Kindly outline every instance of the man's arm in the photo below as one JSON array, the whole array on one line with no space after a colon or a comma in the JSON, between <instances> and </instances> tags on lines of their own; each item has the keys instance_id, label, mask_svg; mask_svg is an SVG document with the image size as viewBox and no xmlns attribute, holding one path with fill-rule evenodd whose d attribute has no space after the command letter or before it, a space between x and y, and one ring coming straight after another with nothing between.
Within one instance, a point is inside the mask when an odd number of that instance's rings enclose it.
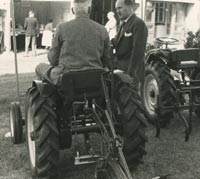
<instances>
[{"instance_id":1,"label":"man's arm","mask_svg":"<svg viewBox=\"0 0 200 179\"><path fill-rule=\"evenodd\" d=\"M62 43L60 31L60 27L58 26L53 40L52 47L49 51L48 54L48 59L51 65L53 66L57 66L59 63L59 59L61 47Z\"/></svg>"},{"instance_id":2,"label":"man's arm","mask_svg":"<svg viewBox=\"0 0 200 179\"><path fill-rule=\"evenodd\" d=\"M142 21L138 21L135 25L135 26L132 33L133 33L133 39L132 44L133 42L131 57L129 62L128 71L127 71L130 76L133 76L139 79L140 80L142 79L144 74L142 74L141 68L144 68L144 56L146 48L146 44L147 40L148 32L147 28L144 22Z\"/></svg>"}]
</instances>

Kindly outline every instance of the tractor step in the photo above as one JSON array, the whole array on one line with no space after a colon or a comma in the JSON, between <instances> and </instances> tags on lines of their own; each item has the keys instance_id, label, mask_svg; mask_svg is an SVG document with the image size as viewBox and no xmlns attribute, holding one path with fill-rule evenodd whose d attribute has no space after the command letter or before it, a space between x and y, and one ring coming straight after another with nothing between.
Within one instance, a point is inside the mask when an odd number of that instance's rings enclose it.
<instances>
[{"instance_id":1,"label":"tractor step","mask_svg":"<svg viewBox=\"0 0 200 179\"><path fill-rule=\"evenodd\" d=\"M98 155L91 155L87 154L89 155L76 156L75 159L75 160L74 164L76 165L89 164L94 163L101 157Z\"/></svg>"}]
</instances>

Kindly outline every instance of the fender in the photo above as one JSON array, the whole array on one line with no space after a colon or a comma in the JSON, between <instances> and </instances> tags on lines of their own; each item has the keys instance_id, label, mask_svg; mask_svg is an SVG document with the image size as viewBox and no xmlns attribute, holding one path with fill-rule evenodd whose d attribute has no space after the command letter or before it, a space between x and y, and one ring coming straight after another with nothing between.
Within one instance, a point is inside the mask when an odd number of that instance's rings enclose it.
<instances>
[{"instance_id":1,"label":"fender","mask_svg":"<svg viewBox=\"0 0 200 179\"><path fill-rule=\"evenodd\" d=\"M133 78L129 75L123 71L119 70L114 70L114 77L115 81L123 82L124 83L131 84L133 82Z\"/></svg>"},{"instance_id":2,"label":"fender","mask_svg":"<svg viewBox=\"0 0 200 179\"><path fill-rule=\"evenodd\" d=\"M34 80L32 84L33 87L37 87L38 91L39 90L41 97L47 98L48 97L52 95L56 90L55 86L49 83L41 81L42 80Z\"/></svg>"},{"instance_id":3,"label":"fender","mask_svg":"<svg viewBox=\"0 0 200 179\"><path fill-rule=\"evenodd\" d=\"M164 63L167 64L169 62L171 50L169 49L153 49L149 51L148 52L145 57L145 64L151 63L149 62L154 59L160 60Z\"/></svg>"}]
</instances>

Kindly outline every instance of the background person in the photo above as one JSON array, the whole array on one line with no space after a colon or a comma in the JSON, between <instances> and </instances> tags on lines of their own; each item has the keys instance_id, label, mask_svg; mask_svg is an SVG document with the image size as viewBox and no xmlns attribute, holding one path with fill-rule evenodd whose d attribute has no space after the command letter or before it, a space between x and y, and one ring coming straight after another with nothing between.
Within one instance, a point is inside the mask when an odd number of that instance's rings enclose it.
<instances>
[{"instance_id":1,"label":"background person","mask_svg":"<svg viewBox=\"0 0 200 179\"><path fill-rule=\"evenodd\" d=\"M110 40L114 38L115 38L115 37L117 33L117 22L114 16L115 16L114 12L109 12L107 15L108 21L105 26L107 30L107 31L109 34Z\"/></svg>"},{"instance_id":2,"label":"background person","mask_svg":"<svg viewBox=\"0 0 200 179\"><path fill-rule=\"evenodd\" d=\"M43 32L42 41L42 46L45 46L46 49L48 49L52 46L53 32L53 20L51 19L49 19L49 21L45 26L45 28Z\"/></svg>"},{"instance_id":3,"label":"background person","mask_svg":"<svg viewBox=\"0 0 200 179\"><path fill-rule=\"evenodd\" d=\"M48 51L48 58L50 65L43 63L39 64L36 68L36 73L39 79L44 78L52 83L56 85L59 84L59 79L60 75L66 72L71 71L77 71L91 69L102 69L109 64L110 54L110 43L108 34L105 27L95 22L89 18L89 10L91 6L91 0L73 0L73 11L75 14L75 19L59 25L56 30L55 36L53 40L52 48Z\"/></svg>"},{"instance_id":4,"label":"background person","mask_svg":"<svg viewBox=\"0 0 200 179\"><path fill-rule=\"evenodd\" d=\"M25 18L24 26L25 30L25 56L28 56L30 41L32 41L32 50L35 56L36 56L36 40L39 35L39 26L37 18L34 17L34 13L31 9L31 11L29 11L29 17Z\"/></svg>"},{"instance_id":5,"label":"background person","mask_svg":"<svg viewBox=\"0 0 200 179\"><path fill-rule=\"evenodd\" d=\"M117 14L121 22L121 25L115 40L116 60L116 64L118 68L126 72L131 76L134 77L134 82L140 84L138 83L143 83L144 79L144 75L145 65L144 58L146 47L147 38L148 34L148 30L143 20L135 15L135 11L139 5L134 2L134 0L117 0L115 5Z\"/></svg>"}]
</instances>

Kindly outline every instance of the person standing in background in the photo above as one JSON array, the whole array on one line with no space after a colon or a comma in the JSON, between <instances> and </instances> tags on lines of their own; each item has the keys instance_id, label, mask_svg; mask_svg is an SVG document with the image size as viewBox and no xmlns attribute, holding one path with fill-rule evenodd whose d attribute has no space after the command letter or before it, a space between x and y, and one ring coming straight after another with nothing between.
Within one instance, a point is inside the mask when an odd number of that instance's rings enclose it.
<instances>
[{"instance_id":1,"label":"person standing in background","mask_svg":"<svg viewBox=\"0 0 200 179\"><path fill-rule=\"evenodd\" d=\"M110 40L114 38L115 38L115 37L117 33L117 22L114 16L115 14L113 12L109 12L107 15L108 21L105 26L107 30L107 31L109 34Z\"/></svg>"},{"instance_id":2,"label":"person standing in background","mask_svg":"<svg viewBox=\"0 0 200 179\"><path fill-rule=\"evenodd\" d=\"M146 45L148 34L148 29L143 20L136 16L135 11L137 9L138 5L134 0L117 0L115 6L117 14L121 22L121 25L115 40L115 45L114 43L116 53L115 54L115 60L117 68L122 70L129 74L130 76L134 78L134 82L140 87L144 80L145 67L144 54L145 56Z\"/></svg>"},{"instance_id":3,"label":"person standing in background","mask_svg":"<svg viewBox=\"0 0 200 179\"><path fill-rule=\"evenodd\" d=\"M24 26L25 30L25 56L28 56L30 41L32 41L32 46L31 44L32 50L33 52L36 57L36 42L37 38L39 35L39 26L37 18L34 17L34 11L32 10L30 11L29 12L29 17L25 18Z\"/></svg>"},{"instance_id":4,"label":"person standing in background","mask_svg":"<svg viewBox=\"0 0 200 179\"><path fill-rule=\"evenodd\" d=\"M45 26L45 27L42 38L42 46L46 46L44 47L48 50L52 45L53 33L53 20L51 19L49 19L49 21Z\"/></svg>"},{"instance_id":5,"label":"person standing in background","mask_svg":"<svg viewBox=\"0 0 200 179\"><path fill-rule=\"evenodd\" d=\"M126 73L132 77L132 85L138 90L138 94L141 95L141 84L143 84L145 73L145 63L144 58L148 33L148 30L143 20L135 15L135 11L139 5L133 0L117 0L115 4L116 11L121 23L119 30L116 37L114 47L115 45L115 55L116 67ZM129 168L132 172L134 170L135 164L134 162L136 155L131 155L132 149L135 147L130 145L132 144L124 141L123 151ZM130 127L124 132L124 136L130 136L130 132L131 128ZM137 155L140 155L139 151Z\"/></svg>"}]
</instances>

